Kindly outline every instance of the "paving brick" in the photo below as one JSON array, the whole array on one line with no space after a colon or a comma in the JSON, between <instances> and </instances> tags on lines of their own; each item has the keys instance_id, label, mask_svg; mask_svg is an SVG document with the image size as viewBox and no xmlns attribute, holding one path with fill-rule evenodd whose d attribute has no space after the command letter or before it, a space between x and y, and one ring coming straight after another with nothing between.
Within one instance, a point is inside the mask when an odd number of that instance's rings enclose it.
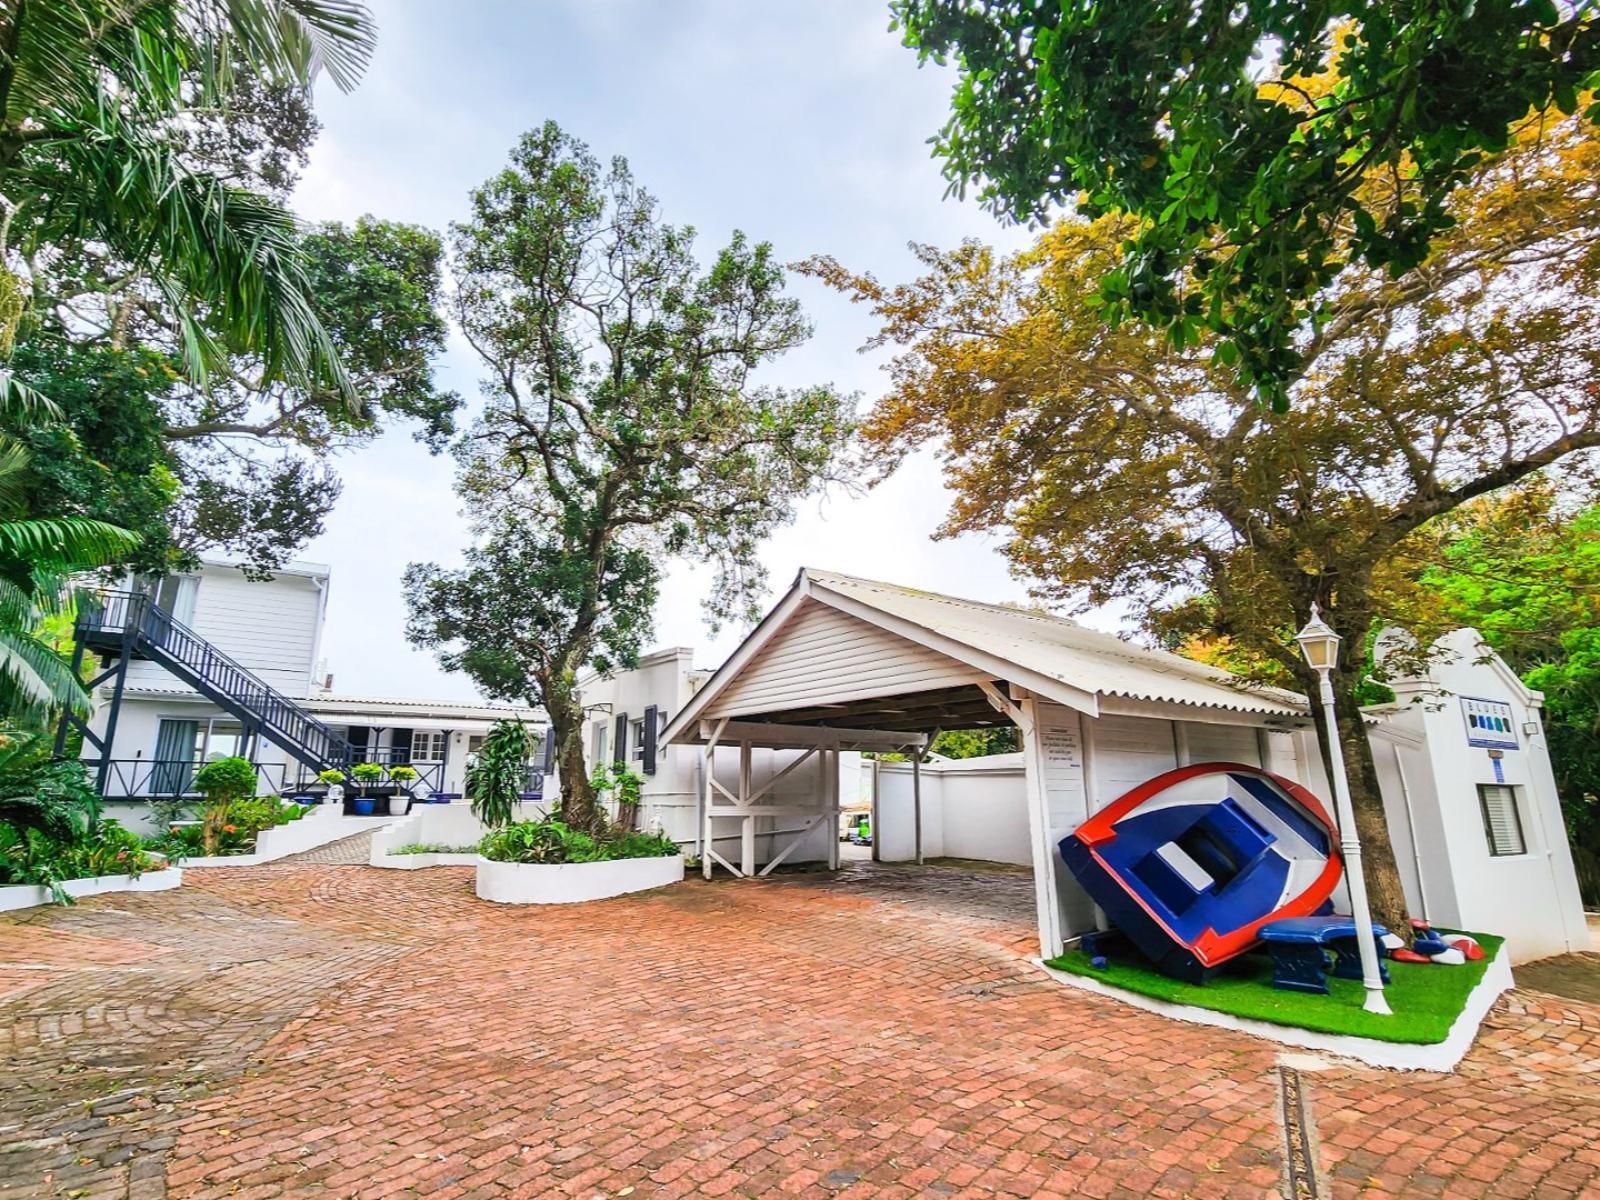
<instances>
[{"instance_id":1,"label":"paving brick","mask_svg":"<svg viewBox=\"0 0 1600 1200\"><path fill-rule=\"evenodd\" d=\"M386 872L335 861L189 872L182 890L110 897L0 917L0 1200L68 1195L136 1200L538 1196L780 1196L840 1200L872 1196L1257 1196L1277 1192L1282 1174L1275 1047L1238 1034L1177 1023L1055 985L1029 965L1032 888L1026 873L854 866L836 876L700 883L568 909L508 909L476 901L466 869ZM1495 1010L1474 1050L1453 1076L1336 1067L1302 1075L1334 1195L1555 1196L1600 1191L1600 1006L1544 993L1515 992Z\"/></svg>"}]
</instances>

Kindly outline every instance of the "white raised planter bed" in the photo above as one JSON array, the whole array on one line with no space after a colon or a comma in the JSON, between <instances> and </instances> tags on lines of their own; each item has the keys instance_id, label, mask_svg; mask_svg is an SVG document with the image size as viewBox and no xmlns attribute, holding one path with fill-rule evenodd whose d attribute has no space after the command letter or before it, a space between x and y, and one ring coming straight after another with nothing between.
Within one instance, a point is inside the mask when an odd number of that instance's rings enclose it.
<instances>
[{"instance_id":1,"label":"white raised planter bed","mask_svg":"<svg viewBox=\"0 0 1600 1200\"><path fill-rule=\"evenodd\" d=\"M63 881L63 888L71 897L80 898L119 892L153 892L167 890L181 886L183 871L179 868L169 866L161 870L147 871L137 877L126 875L91 877ZM54 898L49 888L31 885L0 885L0 911L9 911L54 903Z\"/></svg>"},{"instance_id":2,"label":"white raised planter bed","mask_svg":"<svg viewBox=\"0 0 1600 1200\"><path fill-rule=\"evenodd\" d=\"M312 849L390 824L395 817L346 817L336 806L313 807L304 817L257 833L255 853L223 856L190 856L184 860L185 867L246 867L259 865Z\"/></svg>"},{"instance_id":3,"label":"white raised planter bed","mask_svg":"<svg viewBox=\"0 0 1600 1200\"><path fill-rule=\"evenodd\" d=\"M495 862L478 855L476 859L476 894L481 899L510 904L554 904L582 902L657 888L684 880L684 861L682 855L675 855L585 863L535 864Z\"/></svg>"}]
</instances>

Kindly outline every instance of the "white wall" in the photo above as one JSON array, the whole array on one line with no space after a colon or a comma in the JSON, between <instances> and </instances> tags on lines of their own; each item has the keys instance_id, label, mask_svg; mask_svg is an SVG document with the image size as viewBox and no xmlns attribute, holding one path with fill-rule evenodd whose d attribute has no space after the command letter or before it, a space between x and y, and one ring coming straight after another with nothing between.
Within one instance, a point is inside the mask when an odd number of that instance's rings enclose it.
<instances>
[{"instance_id":1,"label":"white wall","mask_svg":"<svg viewBox=\"0 0 1600 1200\"><path fill-rule=\"evenodd\" d=\"M323 589L328 581L297 574L279 574L270 581L252 582L236 568L206 563L200 571L193 618L186 624L289 698L306 698L311 687L323 611ZM183 686L161 667L151 662L135 662L129 667L128 686L171 688Z\"/></svg>"},{"instance_id":2,"label":"white wall","mask_svg":"<svg viewBox=\"0 0 1600 1200\"><path fill-rule=\"evenodd\" d=\"M923 846L924 857L950 857L1028 865L1033 859L1028 833L1026 786L1022 754L1012 753L961 760L930 760L922 766ZM915 825L911 766L909 762L882 762L878 768L879 789L874 837L880 861L909 861L915 858Z\"/></svg>"}]
</instances>

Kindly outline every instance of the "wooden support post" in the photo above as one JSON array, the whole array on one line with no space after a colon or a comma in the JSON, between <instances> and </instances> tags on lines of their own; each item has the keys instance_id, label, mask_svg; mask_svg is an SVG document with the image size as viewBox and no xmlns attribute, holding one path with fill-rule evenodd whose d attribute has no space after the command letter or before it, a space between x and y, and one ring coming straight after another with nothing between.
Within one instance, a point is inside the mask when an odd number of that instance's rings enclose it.
<instances>
[{"instance_id":1,"label":"wooden support post","mask_svg":"<svg viewBox=\"0 0 1600 1200\"><path fill-rule=\"evenodd\" d=\"M912 757L912 766L915 854L917 865L924 865L922 805L920 777L920 764L923 753L923 747L916 747Z\"/></svg>"},{"instance_id":2,"label":"wooden support post","mask_svg":"<svg viewBox=\"0 0 1600 1200\"><path fill-rule=\"evenodd\" d=\"M828 777L829 787L825 797L828 819L829 870L838 870L840 866L839 819L840 814L841 768L839 747L836 743L832 750L832 764Z\"/></svg>"},{"instance_id":3,"label":"wooden support post","mask_svg":"<svg viewBox=\"0 0 1600 1200\"><path fill-rule=\"evenodd\" d=\"M875 754L872 760L871 780L872 792L870 815L870 828L872 841L870 859L874 862L881 862L880 811L881 767L881 758Z\"/></svg>"},{"instance_id":4,"label":"wooden support post","mask_svg":"<svg viewBox=\"0 0 1600 1200\"><path fill-rule=\"evenodd\" d=\"M741 822L741 872L747 879L755 874L756 837L755 817L747 813ZM752 745L748 740L740 739L740 752L738 788L738 804L742 809L750 806Z\"/></svg>"},{"instance_id":5,"label":"wooden support post","mask_svg":"<svg viewBox=\"0 0 1600 1200\"><path fill-rule=\"evenodd\" d=\"M715 775L715 754L718 736L714 735L705 746L702 807L702 852L701 857L703 878L709 882L713 874L713 853L714 833L713 814Z\"/></svg>"}]
</instances>

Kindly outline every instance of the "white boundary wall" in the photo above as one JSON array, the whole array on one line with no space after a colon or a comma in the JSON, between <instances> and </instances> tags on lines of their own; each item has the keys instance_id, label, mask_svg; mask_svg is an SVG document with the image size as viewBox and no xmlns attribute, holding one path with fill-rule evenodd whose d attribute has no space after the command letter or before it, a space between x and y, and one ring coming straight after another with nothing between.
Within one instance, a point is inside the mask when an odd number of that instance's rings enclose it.
<instances>
[{"instance_id":1,"label":"white boundary wall","mask_svg":"<svg viewBox=\"0 0 1600 1200\"><path fill-rule=\"evenodd\" d=\"M486 831L481 821L473 814L469 803L463 801L441 805L414 805L409 814L378 831L373 837L369 862L371 866L398 869L411 869L439 865L474 865L477 861L476 846ZM471 847L463 853L397 855L392 852L400 846L426 844ZM544 805L524 804L513 806L513 820L531 820L543 817Z\"/></svg>"},{"instance_id":2,"label":"white boundary wall","mask_svg":"<svg viewBox=\"0 0 1600 1200\"><path fill-rule=\"evenodd\" d=\"M950 857L1028 865L1033 861L1029 840L1025 773L1022 753L1012 753L961 760L930 759L921 765L924 857ZM878 793L873 832L879 861L914 861L916 857L912 768L909 762L882 762L877 765Z\"/></svg>"}]
</instances>

